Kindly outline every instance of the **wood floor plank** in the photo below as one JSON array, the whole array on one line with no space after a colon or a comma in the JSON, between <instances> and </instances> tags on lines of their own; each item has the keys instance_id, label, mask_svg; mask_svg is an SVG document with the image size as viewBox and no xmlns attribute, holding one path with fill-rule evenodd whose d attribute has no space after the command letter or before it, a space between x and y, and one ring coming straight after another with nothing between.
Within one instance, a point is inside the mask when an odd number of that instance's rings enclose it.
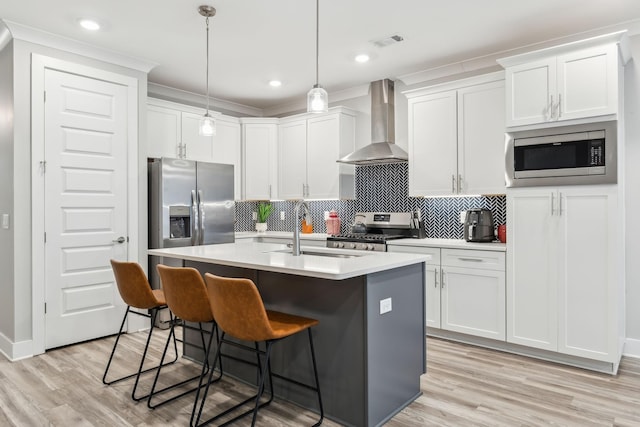
<instances>
[{"instance_id":1,"label":"wood floor plank","mask_svg":"<svg viewBox=\"0 0 640 427\"><path fill-rule=\"evenodd\" d=\"M640 427L640 359L623 358L618 375L614 376L430 337L427 341L428 372L421 377L422 395L387 423L388 427L441 426L461 427L472 426L502 427L523 426L579 426ZM0 357L0 426L130 426L135 427L188 426L194 397L189 396L153 410L148 409L145 402L135 403L130 398L133 379L105 387L100 380L115 338L111 337L50 351L40 356L12 363ZM258 425L269 427L294 427L314 424L318 415L277 399L258 415ZM206 417L249 396L254 390L242 383L226 378L212 387L205 409ZM121 348L113 363L113 376L131 373L137 368L146 337L144 332L123 336ZM177 363L163 370L160 384L168 384L199 373L200 365L180 357ZM158 363L167 335L167 331L159 331L152 341L147 367ZM149 389L154 374L146 374L141 381L140 394ZM327 419L322 425L330 427L339 425ZM237 425L248 425L250 420L244 420Z\"/></svg>"}]
</instances>

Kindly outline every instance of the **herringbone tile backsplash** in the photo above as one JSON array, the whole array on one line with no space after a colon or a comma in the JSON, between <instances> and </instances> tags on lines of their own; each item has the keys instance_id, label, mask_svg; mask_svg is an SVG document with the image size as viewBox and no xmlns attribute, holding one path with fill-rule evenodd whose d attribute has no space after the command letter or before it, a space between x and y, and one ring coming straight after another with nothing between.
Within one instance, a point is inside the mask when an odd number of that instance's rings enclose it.
<instances>
[{"instance_id":1,"label":"herringbone tile backsplash","mask_svg":"<svg viewBox=\"0 0 640 427\"><path fill-rule=\"evenodd\" d=\"M495 225L506 224L506 195L471 197L437 197L417 198L408 196L408 163L356 167L356 200L321 200L308 202L311 212L315 232L324 233L326 229L324 219L324 212L335 209L342 221L341 232L348 232L356 212L378 211L383 212L399 212L420 209L428 238L442 238L463 239L463 226L459 222L459 212L473 208L486 208L492 211ZM268 229L274 231L293 231L294 222L293 217L294 201L273 201L274 211L268 221ZM236 202L236 231L255 231L255 223L252 219L252 214L257 208L257 202ZM280 219L280 211L285 211L285 220Z\"/></svg>"}]
</instances>

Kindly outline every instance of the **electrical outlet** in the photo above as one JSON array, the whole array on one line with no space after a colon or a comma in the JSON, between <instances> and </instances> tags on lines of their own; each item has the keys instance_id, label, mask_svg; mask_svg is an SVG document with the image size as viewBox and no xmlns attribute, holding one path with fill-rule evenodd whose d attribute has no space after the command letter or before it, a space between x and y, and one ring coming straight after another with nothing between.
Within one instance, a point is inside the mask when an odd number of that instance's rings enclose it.
<instances>
[{"instance_id":1,"label":"electrical outlet","mask_svg":"<svg viewBox=\"0 0 640 427\"><path fill-rule=\"evenodd\" d=\"M257 219L257 212L253 211L255 212L252 212L252 218L255 222Z\"/></svg>"},{"instance_id":2,"label":"electrical outlet","mask_svg":"<svg viewBox=\"0 0 640 427\"><path fill-rule=\"evenodd\" d=\"M2 228L5 229L9 229L9 214L2 214Z\"/></svg>"},{"instance_id":3,"label":"electrical outlet","mask_svg":"<svg viewBox=\"0 0 640 427\"><path fill-rule=\"evenodd\" d=\"M329 211L324 211L324 220L326 221L329 217Z\"/></svg>"},{"instance_id":4,"label":"electrical outlet","mask_svg":"<svg viewBox=\"0 0 640 427\"><path fill-rule=\"evenodd\" d=\"M392 311L392 298L385 298L387 299L380 300L380 313L381 315Z\"/></svg>"},{"instance_id":5,"label":"electrical outlet","mask_svg":"<svg viewBox=\"0 0 640 427\"><path fill-rule=\"evenodd\" d=\"M285 219L285 211L280 211L280 218L283 222Z\"/></svg>"},{"instance_id":6,"label":"electrical outlet","mask_svg":"<svg viewBox=\"0 0 640 427\"><path fill-rule=\"evenodd\" d=\"M464 224L466 219L466 211L460 211L459 216L459 222L462 224Z\"/></svg>"}]
</instances>

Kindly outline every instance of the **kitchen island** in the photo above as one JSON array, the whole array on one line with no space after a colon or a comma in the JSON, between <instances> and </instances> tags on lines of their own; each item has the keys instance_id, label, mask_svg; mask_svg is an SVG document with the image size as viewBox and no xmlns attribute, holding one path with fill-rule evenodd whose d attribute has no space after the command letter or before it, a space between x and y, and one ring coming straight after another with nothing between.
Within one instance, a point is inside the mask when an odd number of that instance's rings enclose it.
<instances>
[{"instance_id":1,"label":"kitchen island","mask_svg":"<svg viewBox=\"0 0 640 427\"><path fill-rule=\"evenodd\" d=\"M324 408L326 417L345 425L364 426L381 425L420 395L420 377L426 370L424 311L424 295L425 255L338 250L314 247L296 258L285 245L250 242L151 250L150 255L182 259L185 266L196 267L201 273L210 272L221 276L250 278L256 283L267 308L318 319L321 323L313 329ZM312 384L309 349L304 337L292 337L274 346L272 371ZM275 395L315 411L317 406L314 393L274 378ZM251 383L255 382L255 369L229 359L224 359L225 373ZM185 345L186 356L202 361L202 352ZM247 359L245 355L231 348L229 354ZM185 342L196 341L198 337L185 334Z\"/></svg>"}]
</instances>

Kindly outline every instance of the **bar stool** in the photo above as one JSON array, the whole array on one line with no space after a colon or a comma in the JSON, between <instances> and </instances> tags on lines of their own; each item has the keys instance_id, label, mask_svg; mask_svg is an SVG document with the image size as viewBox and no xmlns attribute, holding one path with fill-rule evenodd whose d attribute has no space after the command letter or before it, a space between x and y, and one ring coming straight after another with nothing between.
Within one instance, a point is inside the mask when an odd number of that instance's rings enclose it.
<instances>
[{"instance_id":1,"label":"bar stool","mask_svg":"<svg viewBox=\"0 0 640 427\"><path fill-rule=\"evenodd\" d=\"M121 297L127 306L124 316L102 379L104 385L110 385L129 378L136 377L131 396L133 400L139 401L148 397L148 395L137 397L136 392L141 374L159 368L160 365L143 370L144 364L155 325L157 314L161 309L168 309L163 291L152 289L142 268L139 264L132 262L123 262L110 260L119 292ZM149 318L151 323L143 353L137 372L110 381L106 379L129 313ZM164 364L164 366L174 363L178 357L177 343L174 338L174 352L175 356L173 360ZM132 308L150 311L150 314L132 310ZM162 357L161 364L163 363L167 349L166 347Z\"/></svg>"},{"instance_id":2,"label":"bar stool","mask_svg":"<svg viewBox=\"0 0 640 427\"><path fill-rule=\"evenodd\" d=\"M311 328L319 323L318 320L264 309L263 301L255 284L250 279L225 278L206 273L205 278L212 308L218 327L222 330L214 362L214 369L223 343L237 346L237 343L225 339L226 334L241 340L255 342L255 349L246 346L242 347L264 356L264 364L258 364L259 373L257 394L211 418L199 424L210 384L208 380L198 409L199 391L196 397L192 414L192 426L196 410L195 425L205 425L241 407L255 399L254 407L222 425L227 425L253 412L252 426L255 425L258 410L270 403L273 397L273 389L270 359L273 344L278 341L307 329L311 353L315 387L278 375L272 375L317 392L320 420L313 426L318 426L322 423L324 416ZM260 399L264 391L265 377L269 379L271 396L268 402L260 404ZM266 342L266 351L259 350L258 342Z\"/></svg>"},{"instance_id":3,"label":"bar stool","mask_svg":"<svg viewBox=\"0 0 640 427\"><path fill-rule=\"evenodd\" d=\"M157 268L168 306L177 320L198 323L198 329L202 342L202 347L205 352L205 357L201 374L159 390L155 390L161 369L157 370L147 404L149 408L153 409L200 389L202 383L202 379L210 369L208 360L214 333L218 336L218 331L211 308L205 283L200 273L195 268L181 267L171 267L159 264ZM156 404L152 404L152 398L156 395L188 383L196 379L200 379L198 386ZM165 345L165 351L169 345L171 338L175 336L175 328L178 324L174 320L171 324L170 333ZM209 339L205 344L203 323L211 323L212 327ZM222 376L222 364L220 363L219 376L211 382L217 382ZM187 325L182 325L187 329Z\"/></svg>"}]
</instances>

